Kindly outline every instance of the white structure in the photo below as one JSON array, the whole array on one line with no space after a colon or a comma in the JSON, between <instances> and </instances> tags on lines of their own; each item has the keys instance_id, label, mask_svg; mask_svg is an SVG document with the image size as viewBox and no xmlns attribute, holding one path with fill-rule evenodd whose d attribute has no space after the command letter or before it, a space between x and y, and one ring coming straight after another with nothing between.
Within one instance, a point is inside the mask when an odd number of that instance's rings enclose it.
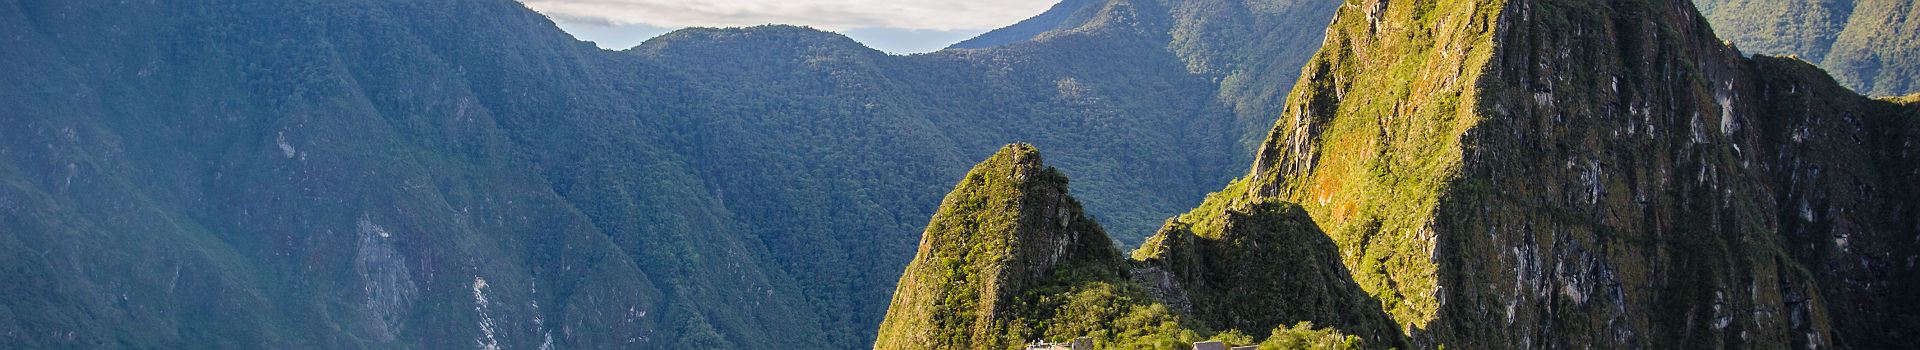
<instances>
[{"instance_id":1,"label":"white structure","mask_svg":"<svg viewBox=\"0 0 1920 350\"><path fill-rule=\"evenodd\" d=\"M1227 350L1227 349L1224 343L1220 341L1207 341L1203 342L1198 342L1194 343L1194 350Z\"/></svg>"}]
</instances>

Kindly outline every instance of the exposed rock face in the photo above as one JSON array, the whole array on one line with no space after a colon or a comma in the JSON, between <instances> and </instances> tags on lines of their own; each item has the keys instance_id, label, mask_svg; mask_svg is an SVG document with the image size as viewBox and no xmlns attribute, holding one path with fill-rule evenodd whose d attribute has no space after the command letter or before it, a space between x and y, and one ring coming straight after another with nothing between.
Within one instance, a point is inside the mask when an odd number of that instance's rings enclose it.
<instances>
[{"instance_id":1,"label":"exposed rock face","mask_svg":"<svg viewBox=\"0 0 1920 350\"><path fill-rule=\"evenodd\" d=\"M1825 300L1826 313L1835 320L1836 344L1863 348L1882 347L1911 347L1920 342L1915 331L1920 329L1920 293L1910 292L1920 287L1920 275L1913 271L1920 252L1920 202L1920 159L1916 159L1915 144L1920 132L1920 96L1871 102L1837 86L1815 67L1798 60L1757 57L1751 67L1772 73L1756 78L1757 101L1762 114L1758 129L1761 147L1772 160L1764 162L1773 196L1770 209L1777 223L1783 252L1814 278L1816 285L1781 285L1782 299L1791 306ZM1791 323L1817 322L1817 315L1805 307L1790 309Z\"/></svg>"},{"instance_id":2,"label":"exposed rock face","mask_svg":"<svg viewBox=\"0 0 1920 350\"><path fill-rule=\"evenodd\" d=\"M1913 108L1851 94L1805 63L1766 57L1746 58L1718 41L1688 1L1515 1L1361 1L1342 6L1322 50L1309 65L1246 182L1229 188L1239 202L1290 201L1299 203L1331 237L1353 278L1422 346L1482 348L1576 347L1910 347L1912 297L1894 291L1913 284L1910 260L1920 228L1914 221L1915 166L1908 151L1916 134Z\"/></svg>"},{"instance_id":3,"label":"exposed rock face","mask_svg":"<svg viewBox=\"0 0 1920 350\"><path fill-rule=\"evenodd\" d=\"M979 165L947 196L924 233L919 250L900 281L874 347L879 349L978 348L1006 348L1023 342L1010 305L1022 293L1055 277L1055 270L1069 265L1088 266L1117 275L1121 260L1102 229L1084 215L1078 202L1067 194L1067 179L1054 168L1042 166L1040 155L1030 144L1008 145Z\"/></svg>"},{"instance_id":4,"label":"exposed rock face","mask_svg":"<svg viewBox=\"0 0 1920 350\"><path fill-rule=\"evenodd\" d=\"M1820 304L1786 304L1780 287L1809 282L1793 261L1781 258L1763 163L1767 160L1754 128L1760 115L1751 79L1767 72L1750 70L1749 62L1716 39L1688 2L1659 1L1597 4L1515 1L1504 7L1495 39L1499 47L1481 84L1480 123L1465 136L1461 175L1435 214L1448 295L1443 324L1435 326L1434 342L1516 347L1609 344L1617 346L1756 346L1797 342L1826 347L1832 340L1826 320L1794 324L1786 317L1793 312L1814 312Z\"/></svg>"},{"instance_id":5,"label":"exposed rock face","mask_svg":"<svg viewBox=\"0 0 1920 350\"><path fill-rule=\"evenodd\" d=\"M1913 269L1920 232L1915 205L1920 169L1911 152L1920 128L1915 98L1872 100L1853 94L1805 62L1763 56L1748 58L1719 41L1688 1L1492 0L1478 1L1352 1L1339 8L1322 49L1307 66L1249 174L1190 213L1172 220L1135 253L1130 278L1163 306L1221 328L1248 330L1308 320L1364 336L1372 346L1495 348L1914 347L1916 322Z\"/></svg>"},{"instance_id":6,"label":"exposed rock face","mask_svg":"<svg viewBox=\"0 0 1920 350\"><path fill-rule=\"evenodd\" d=\"M366 296L366 312L375 320L366 323L370 326L370 333L381 342L393 342L397 329L404 323L404 314L418 296L418 289L404 255L395 247L395 239L390 232L374 223L364 215L356 224L358 241L354 263L355 273L360 276Z\"/></svg>"}]
</instances>

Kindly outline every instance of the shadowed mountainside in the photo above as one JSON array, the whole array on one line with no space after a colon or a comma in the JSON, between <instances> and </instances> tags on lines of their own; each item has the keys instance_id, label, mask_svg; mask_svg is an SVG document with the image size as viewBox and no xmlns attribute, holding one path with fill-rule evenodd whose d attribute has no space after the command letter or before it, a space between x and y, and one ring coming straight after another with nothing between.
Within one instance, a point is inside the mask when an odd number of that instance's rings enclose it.
<instances>
[{"instance_id":1,"label":"shadowed mountainside","mask_svg":"<svg viewBox=\"0 0 1920 350\"><path fill-rule=\"evenodd\" d=\"M0 347L462 348L466 347L841 348L869 345L920 224L939 204L938 192L975 158L1013 140L1054 147L1053 162L1081 169L1081 181L1102 188L1081 194L1121 241L1138 241L1166 217L1189 207L1251 156L1252 137L1275 117L1251 106L1279 95L1227 82L1290 81L1333 2L1090 2L1062 5L1087 18L1035 38L984 49L891 57L830 33L787 26L682 30L625 51L605 51L572 39L538 14L508 0L401 0L293 1L168 0L127 2L0 0L0 76L10 83L0 94L0 160L0 251L5 258ZM1267 29L1298 41L1252 40L1205 26L1244 20L1300 25ZM1261 53L1247 64L1222 60Z\"/></svg>"}]
</instances>

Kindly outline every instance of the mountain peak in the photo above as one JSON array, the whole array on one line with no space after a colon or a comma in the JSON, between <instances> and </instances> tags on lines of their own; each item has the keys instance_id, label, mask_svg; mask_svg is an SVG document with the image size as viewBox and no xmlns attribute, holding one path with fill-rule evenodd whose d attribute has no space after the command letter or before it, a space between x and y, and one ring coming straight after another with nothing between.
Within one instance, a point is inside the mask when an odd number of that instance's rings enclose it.
<instances>
[{"instance_id":1,"label":"mountain peak","mask_svg":"<svg viewBox=\"0 0 1920 350\"><path fill-rule=\"evenodd\" d=\"M1030 40L1046 32L1064 28L1075 15L1091 4L1095 0L1065 0L1055 4L1047 11L1007 27L992 30L969 39L948 46L949 49L981 49Z\"/></svg>"},{"instance_id":2,"label":"mountain peak","mask_svg":"<svg viewBox=\"0 0 1920 350\"><path fill-rule=\"evenodd\" d=\"M1067 177L1042 164L1039 152L1031 144L1010 144L972 169L946 198L925 231L919 250L901 279L875 345L885 349L934 348L936 343L958 348L994 348L1010 346L1026 340L1008 336L1026 325L1018 321L1015 299L1032 287L1088 277L1079 273L1090 270L1094 279L1115 280L1120 258L1100 226L1084 216L1079 203L1066 193Z\"/></svg>"},{"instance_id":3,"label":"mountain peak","mask_svg":"<svg viewBox=\"0 0 1920 350\"><path fill-rule=\"evenodd\" d=\"M1854 240L1874 240L1882 257L1913 247L1913 226L1873 217L1896 215L1909 205L1896 199L1913 184L1885 177L1914 169L1872 159L1913 139L1912 123L1889 103L1848 93L1809 65L1760 56L1749 59L1715 37L1705 19L1685 0L1583 0L1390 1L1362 0L1340 8L1320 52L1309 62L1260 154L1237 202L1283 201L1299 203L1340 248L1342 261L1358 283L1420 344L1499 348L1545 346L1694 347L1769 344L1822 347L1838 344L1898 344L1868 331L1891 316L1879 307L1837 311L1830 300L1871 305L1898 304L1871 294L1896 278L1868 276L1863 271L1910 274L1892 261L1875 262L1863 245L1822 239L1821 232L1843 231L1829 220L1863 223L1845 233ZM1857 177L1809 179L1819 169L1843 169ZM1819 209L1804 203L1837 196L1856 198ZM1847 266L1835 272L1803 274L1808 266ZM1877 287L1843 287L1861 281Z\"/></svg>"}]
</instances>

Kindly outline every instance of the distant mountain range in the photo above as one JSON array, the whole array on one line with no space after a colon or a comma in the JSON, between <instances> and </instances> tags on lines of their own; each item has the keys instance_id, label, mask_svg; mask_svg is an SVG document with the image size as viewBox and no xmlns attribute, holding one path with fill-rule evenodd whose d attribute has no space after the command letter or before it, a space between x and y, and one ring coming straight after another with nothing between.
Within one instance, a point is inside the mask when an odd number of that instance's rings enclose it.
<instances>
[{"instance_id":1,"label":"distant mountain range","mask_svg":"<svg viewBox=\"0 0 1920 350\"><path fill-rule=\"evenodd\" d=\"M911 56L885 55L838 35L789 25L676 31L623 52L597 49L513 0L152 0L127 2L0 0L0 348L862 348L893 343L882 324L949 324L891 319L888 298L914 279L923 237L1001 232L976 226L926 227L934 222L1000 218L1039 225L1065 223L1080 253L1057 255L1075 274L1027 270L1030 282L953 291L987 291L1029 302L1016 314L1025 329L967 314L997 332L971 345L1094 332L1120 318L1052 323L1052 307L1077 305L1054 291L1143 310L1126 339L1162 345L1224 335L1240 342L1368 347L1654 346L1789 344L1895 348L1914 343L1912 100L1871 100L1846 92L1811 64L1726 50L1685 2L1551 1L1068 0L1029 21L956 45L956 49ZM1035 174L1055 213L943 208L965 181L1004 171ZM1146 246L1125 258L1117 247Z\"/></svg>"},{"instance_id":2,"label":"distant mountain range","mask_svg":"<svg viewBox=\"0 0 1920 350\"><path fill-rule=\"evenodd\" d=\"M1832 0L1810 1L1775 0L1699 0L1695 2L1720 36L1747 52L1771 55L1794 55L1824 68L1843 85L1870 96L1899 96L1920 93L1920 22L1920 7L1914 0Z\"/></svg>"},{"instance_id":3,"label":"distant mountain range","mask_svg":"<svg viewBox=\"0 0 1920 350\"><path fill-rule=\"evenodd\" d=\"M1043 35L984 49L892 57L830 33L788 26L681 30L627 51L605 51L571 38L538 14L510 0L80 1L0 0L0 78L0 203L0 292L0 348L80 347L243 348L605 348L850 348L870 346L892 288L941 194L976 159L1016 140L1050 147L1054 163L1076 169L1089 210L1129 246L1233 176L1258 143L1336 2L1265 2L1255 9L1208 3L1085 4Z\"/></svg>"}]
</instances>

